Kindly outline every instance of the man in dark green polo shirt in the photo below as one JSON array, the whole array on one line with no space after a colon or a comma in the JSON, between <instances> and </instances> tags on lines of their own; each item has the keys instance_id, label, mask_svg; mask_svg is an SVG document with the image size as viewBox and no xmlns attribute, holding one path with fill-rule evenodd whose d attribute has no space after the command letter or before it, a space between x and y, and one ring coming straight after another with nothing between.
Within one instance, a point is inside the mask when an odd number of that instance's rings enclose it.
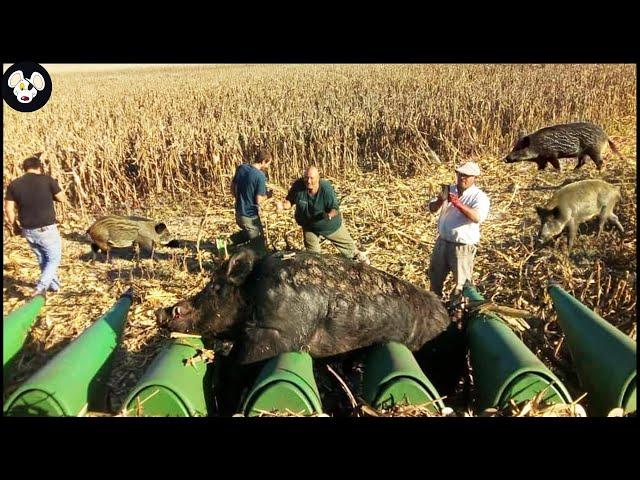
<instances>
[{"instance_id":1,"label":"man in dark green polo shirt","mask_svg":"<svg viewBox=\"0 0 640 480\"><path fill-rule=\"evenodd\" d=\"M347 258L369 263L364 252L358 252L354 242L342 221L342 216L339 211L339 201L329 180L321 179L318 170L315 166L309 166L306 171L304 177L295 181L292 185L284 202L277 202L277 210L289 209L295 204L295 220L303 228L305 250L320 253L320 236L324 237L331 241L341 254Z\"/></svg>"}]
</instances>

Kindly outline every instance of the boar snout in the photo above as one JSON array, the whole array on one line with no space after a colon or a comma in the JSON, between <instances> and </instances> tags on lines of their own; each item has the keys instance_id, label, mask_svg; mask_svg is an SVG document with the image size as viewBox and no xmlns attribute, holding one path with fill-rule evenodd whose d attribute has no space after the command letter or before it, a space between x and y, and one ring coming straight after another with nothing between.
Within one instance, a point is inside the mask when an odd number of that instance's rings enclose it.
<instances>
[{"instance_id":1,"label":"boar snout","mask_svg":"<svg viewBox=\"0 0 640 480\"><path fill-rule=\"evenodd\" d=\"M163 326L167 325L172 318L171 308L160 308L155 311L156 320L159 325Z\"/></svg>"},{"instance_id":2,"label":"boar snout","mask_svg":"<svg viewBox=\"0 0 640 480\"><path fill-rule=\"evenodd\" d=\"M553 237L545 235L538 235L536 238L535 242L535 246L540 248L544 246L551 241Z\"/></svg>"},{"instance_id":3,"label":"boar snout","mask_svg":"<svg viewBox=\"0 0 640 480\"><path fill-rule=\"evenodd\" d=\"M167 308L163 308L156 310L156 316L157 322L160 327L167 328L176 332L189 333L199 321L200 317L200 310L194 307L189 301L184 301Z\"/></svg>"}]
</instances>

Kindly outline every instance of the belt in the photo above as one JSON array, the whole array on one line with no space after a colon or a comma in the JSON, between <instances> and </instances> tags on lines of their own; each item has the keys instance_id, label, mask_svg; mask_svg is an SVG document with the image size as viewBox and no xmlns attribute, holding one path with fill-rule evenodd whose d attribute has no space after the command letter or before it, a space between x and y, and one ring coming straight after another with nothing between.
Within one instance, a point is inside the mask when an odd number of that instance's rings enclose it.
<instances>
[{"instance_id":1,"label":"belt","mask_svg":"<svg viewBox=\"0 0 640 480\"><path fill-rule=\"evenodd\" d=\"M445 242L453 245L460 246L470 245L471 246L476 245L474 244L468 244L459 242L455 242L449 241L441 237L438 238Z\"/></svg>"},{"instance_id":2,"label":"belt","mask_svg":"<svg viewBox=\"0 0 640 480\"><path fill-rule=\"evenodd\" d=\"M48 225L43 227L39 227L30 229L22 229L25 230L32 231L43 232L52 228L53 227L55 227L55 224L51 224L53 225Z\"/></svg>"}]
</instances>

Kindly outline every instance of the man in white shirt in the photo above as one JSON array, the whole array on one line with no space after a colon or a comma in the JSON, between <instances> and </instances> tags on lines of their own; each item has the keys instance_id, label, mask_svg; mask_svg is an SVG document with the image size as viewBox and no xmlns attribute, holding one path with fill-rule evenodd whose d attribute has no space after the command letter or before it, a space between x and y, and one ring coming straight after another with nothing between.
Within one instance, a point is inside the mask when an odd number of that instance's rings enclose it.
<instances>
[{"instance_id":1,"label":"man in white shirt","mask_svg":"<svg viewBox=\"0 0 640 480\"><path fill-rule=\"evenodd\" d=\"M480 169L476 162L465 162L456 169L457 183L448 186L448 196L443 192L429 202L428 207L431 213L435 213L442 207L438 223L438 236L433 251L429 270L431 290L441 297L444 282L449 272L453 272L455 284L455 295L459 294L467 280L471 283L476 246L480 239L480 224L485 221L489 213L490 201L486 194L475 185L475 180L480 174Z\"/></svg>"}]
</instances>

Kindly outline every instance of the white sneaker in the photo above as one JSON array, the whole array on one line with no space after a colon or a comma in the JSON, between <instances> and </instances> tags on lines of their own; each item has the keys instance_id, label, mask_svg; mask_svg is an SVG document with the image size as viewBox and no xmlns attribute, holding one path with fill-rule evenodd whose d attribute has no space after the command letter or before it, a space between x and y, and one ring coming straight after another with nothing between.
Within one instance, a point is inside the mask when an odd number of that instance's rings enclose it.
<instances>
[{"instance_id":1,"label":"white sneaker","mask_svg":"<svg viewBox=\"0 0 640 480\"><path fill-rule=\"evenodd\" d=\"M358 262L363 263L367 265L371 264L370 260L366 254L367 253L362 252L358 252L354 257L353 259Z\"/></svg>"}]
</instances>

